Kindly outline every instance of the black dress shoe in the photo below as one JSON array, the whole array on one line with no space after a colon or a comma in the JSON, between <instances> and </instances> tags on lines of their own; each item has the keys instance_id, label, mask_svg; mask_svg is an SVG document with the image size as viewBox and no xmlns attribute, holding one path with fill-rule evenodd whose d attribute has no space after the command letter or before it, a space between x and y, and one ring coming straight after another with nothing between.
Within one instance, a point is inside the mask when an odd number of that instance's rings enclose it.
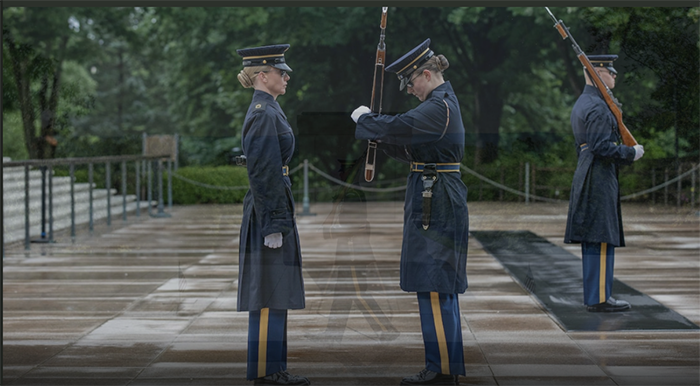
<instances>
[{"instance_id":1,"label":"black dress shoe","mask_svg":"<svg viewBox=\"0 0 700 386\"><path fill-rule=\"evenodd\" d=\"M419 373L413 376L409 377L403 378L401 385L459 385L458 375L453 375L438 373L425 369Z\"/></svg>"},{"instance_id":2,"label":"black dress shoe","mask_svg":"<svg viewBox=\"0 0 700 386\"><path fill-rule=\"evenodd\" d=\"M587 307L588 312L616 312L625 311L631 309L631 307L629 303L625 301L621 300L616 300L610 296L606 302L593 305Z\"/></svg>"},{"instance_id":3,"label":"black dress shoe","mask_svg":"<svg viewBox=\"0 0 700 386\"><path fill-rule=\"evenodd\" d=\"M256 378L254 381L254 385L309 385L311 384L308 378L300 376L296 376L291 374L286 371L278 371L278 372L268 375L264 377Z\"/></svg>"}]
</instances>

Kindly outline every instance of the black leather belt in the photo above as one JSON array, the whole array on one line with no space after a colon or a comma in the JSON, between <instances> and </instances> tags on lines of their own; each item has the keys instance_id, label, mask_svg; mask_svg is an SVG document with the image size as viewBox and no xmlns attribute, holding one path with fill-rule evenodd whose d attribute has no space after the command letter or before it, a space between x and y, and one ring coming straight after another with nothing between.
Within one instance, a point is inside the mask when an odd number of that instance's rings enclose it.
<instances>
[{"instance_id":1,"label":"black leather belt","mask_svg":"<svg viewBox=\"0 0 700 386\"><path fill-rule=\"evenodd\" d=\"M246 156L243 155L235 157L236 163L239 166L245 166L247 165L247 161ZM283 167L282 165L282 175L284 176L288 176L289 174L289 169L288 165L284 165Z\"/></svg>"},{"instance_id":2,"label":"black leather belt","mask_svg":"<svg viewBox=\"0 0 700 386\"><path fill-rule=\"evenodd\" d=\"M460 172L460 163L425 163L411 162L411 172L423 172L425 165L434 165L437 172Z\"/></svg>"}]
</instances>

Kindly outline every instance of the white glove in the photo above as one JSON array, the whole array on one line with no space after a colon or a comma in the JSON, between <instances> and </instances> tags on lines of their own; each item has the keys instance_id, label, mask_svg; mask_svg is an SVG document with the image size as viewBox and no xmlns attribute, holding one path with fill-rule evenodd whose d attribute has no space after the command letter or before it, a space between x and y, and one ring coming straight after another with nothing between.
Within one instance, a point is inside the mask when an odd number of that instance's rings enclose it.
<instances>
[{"instance_id":1,"label":"white glove","mask_svg":"<svg viewBox=\"0 0 700 386\"><path fill-rule=\"evenodd\" d=\"M366 106L362 105L353 111L351 117L357 124L358 119L364 114L371 113L371 110Z\"/></svg>"},{"instance_id":2,"label":"white glove","mask_svg":"<svg viewBox=\"0 0 700 386\"><path fill-rule=\"evenodd\" d=\"M283 242L282 233L274 233L269 235L265 236L264 241L264 245L268 247L273 249L281 247Z\"/></svg>"},{"instance_id":3,"label":"white glove","mask_svg":"<svg viewBox=\"0 0 700 386\"><path fill-rule=\"evenodd\" d=\"M634 145L635 153L634 161L636 161L642 157L644 153L644 149L642 145Z\"/></svg>"}]
</instances>

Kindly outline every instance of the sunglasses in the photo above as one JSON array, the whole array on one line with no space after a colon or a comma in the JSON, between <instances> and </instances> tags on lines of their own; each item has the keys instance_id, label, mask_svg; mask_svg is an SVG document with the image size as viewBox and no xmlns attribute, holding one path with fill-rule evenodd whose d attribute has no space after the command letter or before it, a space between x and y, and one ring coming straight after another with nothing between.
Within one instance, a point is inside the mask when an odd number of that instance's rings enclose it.
<instances>
[{"instance_id":1,"label":"sunglasses","mask_svg":"<svg viewBox=\"0 0 700 386\"><path fill-rule=\"evenodd\" d=\"M276 69L278 70L281 77L282 78L283 78L288 75L287 72L288 71ZM259 71L254 74L257 74L261 72L265 73L269 73L271 71L267 70L263 70L265 71Z\"/></svg>"},{"instance_id":2,"label":"sunglasses","mask_svg":"<svg viewBox=\"0 0 700 386\"><path fill-rule=\"evenodd\" d=\"M422 73L422 72L417 75L409 80L410 81L406 83L406 87L413 88L414 86L413 81L419 77Z\"/></svg>"}]
</instances>

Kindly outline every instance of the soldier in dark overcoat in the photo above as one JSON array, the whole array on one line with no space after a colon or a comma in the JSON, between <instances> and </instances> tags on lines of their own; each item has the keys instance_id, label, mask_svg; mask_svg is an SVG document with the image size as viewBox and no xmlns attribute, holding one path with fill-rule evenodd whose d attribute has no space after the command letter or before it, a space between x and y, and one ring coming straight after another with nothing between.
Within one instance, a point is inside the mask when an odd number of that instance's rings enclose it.
<instances>
[{"instance_id":1,"label":"soldier in dark overcoat","mask_svg":"<svg viewBox=\"0 0 700 386\"><path fill-rule=\"evenodd\" d=\"M571 122L578 155L578 164L573 178L565 237L565 243L581 243L582 251L584 304L589 312L612 312L623 311L631 308L628 302L611 298L613 280L614 248L625 246L622 222L618 178L618 166L629 165L643 156L644 151L641 145L630 147L622 144L616 118L607 105L601 93L591 80L589 75L585 71L586 84L584 90L573 107L571 115ZM589 59L598 75L610 90L614 89L617 72L613 66L613 62L618 55L590 55Z\"/></svg>"},{"instance_id":2,"label":"soldier in dark overcoat","mask_svg":"<svg viewBox=\"0 0 700 386\"><path fill-rule=\"evenodd\" d=\"M292 194L288 168L295 146L295 137L285 115L275 98L285 93L292 69L285 63L284 52L289 48L288 44L275 45L236 50L243 59L243 69L237 77L244 87L255 89L242 129L242 148L246 164L250 187L244 198L242 223L240 233L238 294L237 311L249 311L248 357L247 380L254 380L254 384L291 385L310 385L308 378L293 375L287 372L287 310L305 308L305 302L300 245L295 218L295 205Z\"/></svg>"},{"instance_id":3,"label":"soldier in dark overcoat","mask_svg":"<svg viewBox=\"0 0 700 386\"><path fill-rule=\"evenodd\" d=\"M417 293L425 351L426 367L419 374L402 379L401 385L442 384L458 384L458 377L465 374L458 294L465 293L467 286L466 268L468 233L467 186L461 181L460 165L464 152L465 131L457 98L449 81L444 81L443 72L450 66L444 55L434 55L428 39L385 68L386 72L396 72L400 81L400 88L417 97L423 103L404 114L390 115L373 113L365 106L358 107L351 115L356 122L356 138L378 142L378 147L397 160L410 164L404 208L404 224L400 268L400 286L404 291Z\"/></svg>"}]
</instances>

